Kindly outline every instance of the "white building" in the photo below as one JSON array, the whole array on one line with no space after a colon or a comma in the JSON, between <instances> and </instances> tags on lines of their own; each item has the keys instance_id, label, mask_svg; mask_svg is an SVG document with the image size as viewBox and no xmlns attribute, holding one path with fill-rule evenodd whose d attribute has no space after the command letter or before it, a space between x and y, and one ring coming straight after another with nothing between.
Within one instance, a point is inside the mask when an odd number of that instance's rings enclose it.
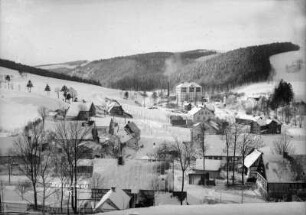
<instances>
[{"instance_id":1,"label":"white building","mask_svg":"<svg viewBox=\"0 0 306 215\"><path fill-rule=\"evenodd\" d=\"M185 82L176 86L176 96L178 105L182 106L184 101L197 103L197 102L201 101L203 93L202 87L198 84L194 82Z\"/></svg>"}]
</instances>

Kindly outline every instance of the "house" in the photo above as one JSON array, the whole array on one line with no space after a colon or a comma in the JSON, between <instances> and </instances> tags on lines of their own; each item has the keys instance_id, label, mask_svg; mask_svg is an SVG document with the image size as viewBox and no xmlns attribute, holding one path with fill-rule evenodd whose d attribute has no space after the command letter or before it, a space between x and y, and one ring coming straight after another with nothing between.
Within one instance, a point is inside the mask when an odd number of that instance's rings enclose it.
<instances>
[{"instance_id":1,"label":"house","mask_svg":"<svg viewBox=\"0 0 306 215\"><path fill-rule=\"evenodd\" d=\"M129 122L125 125L123 130L119 130L117 133L117 134L119 137L121 143L123 143L131 148L139 149L138 148L138 143L140 139L141 130L140 132L140 130L134 122L127 121Z\"/></svg>"},{"instance_id":2,"label":"house","mask_svg":"<svg viewBox=\"0 0 306 215\"><path fill-rule=\"evenodd\" d=\"M90 119L93 123L94 128L96 137L98 141L104 136L110 133L110 126L112 126L111 124L113 121L112 117L108 116L106 116L101 118L95 117L91 117Z\"/></svg>"},{"instance_id":3,"label":"house","mask_svg":"<svg viewBox=\"0 0 306 215\"><path fill-rule=\"evenodd\" d=\"M260 134L280 134L281 132L282 123L279 121L275 119L264 119L261 117L255 121L252 121L251 124L251 130L250 128L251 133Z\"/></svg>"},{"instance_id":4,"label":"house","mask_svg":"<svg viewBox=\"0 0 306 215\"><path fill-rule=\"evenodd\" d=\"M289 155L285 153L282 155L271 155L263 154L262 159L263 172L257 172L257 176L256 185L262 196L268 200L272 201L276 201L281 200L290 201L294 198L306 199L306 155Z\"/></svg>"},{"instance_id":5,"label":"house","mask_svg":"<svg viewBox=\"0 0 306 215\"><path fill-rule=\"evenodd\" d=\"M203 107L195 107L193 108L187 113L189 117L192 121L194 123L206 121L214 118L215 117L214 112L213 106L208 106L204 105Z\"/></svg>"},{"instance_id":6,"label":"house","mask_svg":"<svg viewBox=\"0 0 306 215\"><path fill-rule=\"evenodd\" d=\"M121 210L128 209L130 204L131 197L125 193L126 192L120 189L121 188L112 187L102 198L97 204L94 210L94 212L107 212L117 210Z\"/></svg>"},{"instance_id":7,"label":"house","mask_svg":"<svg viewBox=\"0 0 306 215\"><path fill-rule=\"evenodd\" d=\"M199 101L201 101L202 95L203 94L202 87L198 84L194 82L185 82L178 85L177 85L175 89L176 93L177 104L180 106L182 106L184 101L190 102L194 102L195 104Z\"/></svg>"},{"instance_id":8,"label":"house","mask_svg":"<svg viewBox=\"0 0 306 215\"><path fill-rule=\"evenodd\" d=\"M200 137L202 133L202 126L204 126L205 132L205 134L210 135L214 135L219 134L220 130L220 126L217 122L213 120L211 120L204 122L200 122L192 125L191 129L192 133L192 140L197 141Z\"/></svg>"},{"instance_id":9,"label":"house","mask_svg":"<svg viewBox=\"0 0 306 215\"><path fill-rule=\"evenodd\" d=\"M119 103L120 102L114 101L116 100L112 100L108 102L106 108L108 114L114 116L122 116L124 115L124 111L122 107Z\"/></svg>"},{"instance_id":10,"label":"house","mask_svg":"<svg viewBox=\"0 0 306 215\"><path fill-rule=\"evenodd\" d=\"M79 159L77 162L77 170L78 176L86 176L91 177L93 172L93 160L91 159Z\"/></svg>"},{"instance_id":11,"label":"house","mask_svg":"<svg viewBox=\"0 0 306 215\"><path fill-rule=\"evenodd\" d=\"M69 109L67 111L66 115L66 119L71 120L82 120L86 121L90 119L89 118L96 115L96 109L94 103L84 102L72 102L70 105Z\"/></svg>"},{"instance_id":12,"label":"house","mask_svg":"<svg viewBox=\"0 0 306 215\"><path fill-rule=\"evenodd\" d=\"M227 152L226 147L225 140L220 137L220 135L207 135L205 138L205 143L207 147L207 149L205 153L205 159L217 160L221 160L222 165L221 166L222 169L226 169L227 157ZM235 168L236 170L241 162L240 161L242 157L240 153L236 150L234 158L234 152L232 148L229 148L228 154L229 166L229 170L233 170L233 162L235 158Z\"/></svg>"},{"instance_id":13,"label":"house","mask_svg":"<svg viewBox=\"0 0 306 215\"><path fill-rule=\"evenodd\" d=\"M192 108L192 104L190 102L184 101L183 104L183 109L186 111L190 111Z\"/></svg>"},{"instance_id":14,"label":"house","mask_svg":"<svg viewBox=\"0 0 306 215\"><path fill-rule=\"evenodd\" d=\"M189 178L189 184L201 185L205 185L208 180L211 179L215 179L219 177L220 175L221 168L222 164L222 161L220 160L205 159L205 167L203 170L203 159L196 159L196 165L192 172L188 174Z\"/></svg>"},{"instance_id":15,"label":"house","mask_svg":"<svg viewBox=\"0 0 306 215\"><path fill-rule=\"evenodd\" d=\"M280 134L281 132L282 123L276 119L268 119L262 116L241 115L240 115L235 118L236 123L243 125L247 125L250 126L250 132L256 134Z\"/></svg>"},{"instance_id":16,"label":"house","mask_svg":"<svg viewBox=\"0 0 306 215\"><path fill-rule=\"evenodd\" d=\"M143 160L130 159L126 159L124 165L118 165L118 159L109 158L111 159L94 159L93 164L93 174L95 174L103 176L102 181L100 188L107 189L114 187L122 189L153 190L165 190L165 181L157 177L162 173L156 170L158 169L167 167L164 162L159 161L153 162L147 162ZM172 179L168 181L168 178L166 178L167 191L168 190L172 189L173 185ZM151 186L155 183L160 183L160 186L157 187ZM164 171L165 176L169 171Z\"/></svg>"},{"instance_id":17,"label":"house","mask_svg":"<svg viewBox=\"0 0 306 215\"><path fill-rule=\"evenodd\" d=\"M168 118L170 118L170 122L172 126L186 126L187 124L187 120L182 117L184 116L176 115L172 115Z\"/></svg>"},{"instance_id":18,"label":"house","mask_svg":"<svg viewBox=\"0 0 306 215\"><path fill-rule=\"evenodd\" d=\"M254 149L245 157L244 162L244 171L247 176L248 180L251 181L255 181L257 174L257 172L263 172L259 169L261 165L261 163L262 158L261 157L263 153L260 151L256 149Z\"/></svg>"}]
</instances>

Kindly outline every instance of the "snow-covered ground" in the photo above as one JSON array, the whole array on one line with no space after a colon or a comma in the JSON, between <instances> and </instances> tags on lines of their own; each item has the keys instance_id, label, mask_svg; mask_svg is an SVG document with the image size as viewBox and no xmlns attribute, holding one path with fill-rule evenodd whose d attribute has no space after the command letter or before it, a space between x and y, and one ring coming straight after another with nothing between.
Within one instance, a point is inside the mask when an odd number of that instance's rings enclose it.
<instances>
[{"instance_id":1,"label":"snow-covered ground","mask_svg":"<svg viewBox=\"0 0 306 215\"><path fill-rule=\"evenodd\" d=\"M281 203L262 203L240 204L229 204L207 205L186 205L182 206L170 205L166 205L144 208L139 208L131 209L123 211L116 211L105 213L103 214L111 215L111 214L115 215L119 214L134 215L154 215L161 214L165 215L169 214L184 215L200 215L204 214L217 215L231 214L240 215L246 215L244 214L253 215L257 214L266 215L298 215L305 214L306 212L305 202L286 202Z\"/></svg>"},{"instance_id":2,"label":"snow-covered ground","mask_svg":"<svg viewBox=\"0 0 306 215\"><path fill-rule=\"evenodd\" d=\"M270 62L275 72L275 74L272 81L268 82L264 82L252 84L236 88L234 91L240 93L245 93L245 97L261 94L272 93L274 89L277 85L281 79L292 84L292 86L296 99L303 99L305 102L306 96L306 77L305 62L301 64L300 69L294 72L288 72L288 66L293 65L297 60L301 60L305 59L304 53L303 49L299 51L295 51L278 54L270 57Z\"/></svg>"}]
</instances>

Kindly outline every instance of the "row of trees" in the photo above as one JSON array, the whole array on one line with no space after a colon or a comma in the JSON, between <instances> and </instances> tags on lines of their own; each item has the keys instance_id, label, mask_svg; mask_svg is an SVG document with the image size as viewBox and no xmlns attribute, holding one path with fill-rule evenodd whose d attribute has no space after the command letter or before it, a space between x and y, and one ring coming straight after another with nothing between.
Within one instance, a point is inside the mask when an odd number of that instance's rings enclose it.
<instances>
[{"instance_id":1,"label":"row of trees","mask_svg":"<svg viewBox=\"0 0 306 215\"><path fill-rule=\"evenodd\" d=\"M28 66L23 64L17 63L13 61L2 59L0 59L0 66L11 69L19 71L19 73L28 73L35 74L41 76L49 77L54 78L79 82L91 84L101 86L99 80L93 79L85 79L81 77L67 75L62 73L59 73L34 67Z\"/></svg>"},{"instance_id":2,"label":"row of trees","mask_svg":"<svg viewBox=\"0 0 306 215\"><path fill-rule=\"evenodd\" d=\"M45 207L46 199L53 194L48 187L51 179L54 175L60 179L61 187L60 204L63 209L64 189L65 182L69 184L71 188L71 206L75 214L78 210L77 197L78 199L77 183L78 185L77 166L78 160L85 154L87 149L81 145L91 130L87 127L82 126L81 122L69 122L63 121L57 125L53 132L45 131L44 126L44 120L36 120L38 121L31 122L25 127L23 132L15 143L13 153L21 159L22 164L20 169L23 173L31 182L31 186L33 190L34 208L37 209L38 205L38 193L42 188L42 206ZM46 110L42 108L38 112L45 116ZM70 199L70 191L69 193L68 202Z\"/></svg>"},{"instance_id":3,"label":"row of trees","mask_svg":"<svg viewBox=\"0 0 306 215\"><path fill-rule=\"evenodd\" d=\"M192 164L197 158L203 158L203 170L205 170L205 157L206 153L209 148L209 144L206 140L206 127L204 123L201 123L200 128L200 132L198 136L192 139L194 141L183 142L179 141L176 137L173 144L165 143L161 145L153 155L158 159L166 159L172 161L174 160L178 162L182 173L182 177L181 192L185 191L184 190L185 178L185 174ZM259 135L252 134L242 126L235 123L230 125L225 129L224 133L226 156L226 169L227 185L230 185L229 172L230 172L229 168L232 167L232 184L235 185L235 171L237 171L237 155L241 156L242 166L244 166L244 159L253 149L257 149L263 147L263 143ZM242 184L245 184L244 175L245 173L242 167Z\"/></svg>"}]
</instances>

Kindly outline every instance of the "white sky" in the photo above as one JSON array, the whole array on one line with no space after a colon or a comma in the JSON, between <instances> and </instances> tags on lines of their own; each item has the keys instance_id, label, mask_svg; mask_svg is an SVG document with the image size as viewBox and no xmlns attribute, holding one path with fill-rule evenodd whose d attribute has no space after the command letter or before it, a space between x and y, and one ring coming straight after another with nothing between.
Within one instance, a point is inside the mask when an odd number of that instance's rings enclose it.
<instances>
[{"instance_id":1,"label":"white sky","mask_svg":"<svg viewBox=\"0 0 306 215\"><path fill-rule=\"evenodd\" d=\"M281 0L0 0L0 54L1 58L13 60L23 63L33 65L62 62L85 59L90 60L156 51L184 51L194 49L212 49L224 51L247 46L282 41L290 41L303 46L305 39L305 7L304 0L291 1Z\"/></svg>"}]
</instances>

